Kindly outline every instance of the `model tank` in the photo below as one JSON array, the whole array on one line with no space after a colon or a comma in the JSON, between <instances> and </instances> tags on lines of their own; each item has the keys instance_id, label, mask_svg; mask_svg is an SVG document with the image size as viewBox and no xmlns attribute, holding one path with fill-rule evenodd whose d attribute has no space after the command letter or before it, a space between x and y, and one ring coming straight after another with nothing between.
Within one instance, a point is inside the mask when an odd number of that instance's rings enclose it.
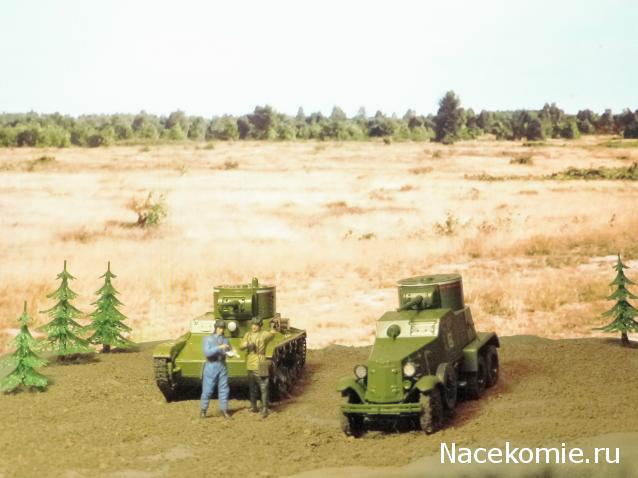
<instances>
[{"instance_id":1,"label":"model tank","mask_svg":"<svg viewBox=\"0 0 638 478\"><path fill-rule=\"evenodd\" d=\"M448 274L415 277L398 281L399 309L385 313L377 322L375 341L367 363L354 367L354 377L346 377L339 382L338 389L342 396L342 429L347 435L360 436L369 421L383 419L412 418L426 434L432 433L443 427L445 418L455 409L458 397L477 398L482 396L486 388L495 385L499 376L498 338L494 332L476 332L469 307L464 304L461 275Z\"/></svg>"},{"instance_id":2,"label":"model tank","mask_svg":"<svg viewBox=\"0 0 638 478\"><path fill-rule=\"evenodd\" d=\"M215 287L213 297L213 311L191 320L189 331L177 339L159 344L155 349L153 355L156 383L168 402L178 398L182 390L201 386L203 369L205 362L202 346L202 338L213 332L215 319L223 319L226 323L225 334L236 355L226 360L231 390L235 387L247 386L246 352L239 349L239 344L245 333L249 331L251 318L256 317L263 319L264 330L275 330L277 335L268 343L266 354L269 365L271 399L276 400L286 395L299 376L304 365L306 356L306 331L290 327L288 319L283 318L276 311L276 295L274 286L261 284L255 277L249 285L224 285Z\"/></svg>"}]
</instances>

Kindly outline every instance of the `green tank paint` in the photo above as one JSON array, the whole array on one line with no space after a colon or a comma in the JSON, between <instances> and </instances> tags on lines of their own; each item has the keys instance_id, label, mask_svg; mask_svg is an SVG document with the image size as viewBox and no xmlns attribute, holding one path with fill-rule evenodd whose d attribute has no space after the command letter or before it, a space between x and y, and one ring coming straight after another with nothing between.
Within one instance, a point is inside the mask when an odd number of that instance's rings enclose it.
<instances>
[{"instance_id":1,"label":"green tank paint","mask_svg":"<svg viewBox=\"0 0 638 478\"><path fill-rule=\"evenodd\" d=\"M495 350L499 345L496 333L476 333L470 309L464 304L462 278L457 273L414 277L397 281L399 308L385 313L377 320L375 341L366 364L355 367L361 376L348 377L341 380L337 388L344 398L341 408L343 431L355 436L363 432L366 422L377 417L401 416L413 414L419 417L421 427L429 433L434 432L443 421L443 411L454 409L458 397L467 391L469 396L480 396L485 387L493 385L498 378L498 357Z\"/></svg>"},{"instance_id":2,"label":"green tank paint","mask_svg":"<svg viewBox=\"0 0 638 478\"><path fill-rule=\"evenodd\" d=\"M272 398L276 399L287 394L294 383L299 377L305 363L306 353L306 331L290 327L288 319L283 318L276 311L276 293L275 286L263 285L255 278L248 284L215 286L213 293L213 310L193 319L190 324L190 330L176 340L164 342L156 346L153 353L155 377L158 387L168 401L179 398L181 390L187 387L200 387L205 359L202 348L202 339L213 331L215 319L223 319L226 325L225 335L233 349L235 355L226 359L230 388L247 385L246 352L240 349L239 345L245 333L250 330L250 321L254 316L263 320L262 330L276 330L276 335L268 344L266 352L269 368Z\"/></svg>"}]
</instances>

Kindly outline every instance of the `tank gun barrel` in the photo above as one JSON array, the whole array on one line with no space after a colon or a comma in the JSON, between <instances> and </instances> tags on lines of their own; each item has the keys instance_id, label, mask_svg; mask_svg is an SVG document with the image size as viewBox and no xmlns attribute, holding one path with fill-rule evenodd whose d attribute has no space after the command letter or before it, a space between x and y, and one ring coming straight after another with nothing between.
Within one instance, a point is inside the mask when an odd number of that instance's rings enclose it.
<instances>
[{"instance_id":1,"label":"tank gun barrel","mask_svg":"<svg viewBox=\"0 0 638 478\"><path fill-rule=\"evenodd\" d=\"M401 311L413 309L413 308L418 310L422 308L421 307L424 301L424 297L421 295L417 295L409 301L399 308L398 307L397 311Z\"/></svg>"}]
</instances>

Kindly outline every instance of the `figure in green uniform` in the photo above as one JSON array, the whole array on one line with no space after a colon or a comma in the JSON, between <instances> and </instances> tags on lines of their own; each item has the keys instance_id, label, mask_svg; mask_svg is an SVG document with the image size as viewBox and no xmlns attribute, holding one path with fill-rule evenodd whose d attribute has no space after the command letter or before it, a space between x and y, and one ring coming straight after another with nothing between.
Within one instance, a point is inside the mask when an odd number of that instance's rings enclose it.
<instances>
[{"instance_id":1,"label":"figure in green uniform","mask_svg":"<svg viewBox=\"0 0 638 478\"><path fill-rule=\"evenodd\" d=\"M268 364L265 353L267 344L275 336L275 332L262 331L261 328L263 323L262 319L254 317L251 321L251 331L246 333L241 341L240 348L247 351L247 362L246 367L248 374L249 391L251 404L251 412L258 412L257 403L257 389L259 389L261 398L261 415L263 419L269 414L268 401L269 375Z\"/></svg>"}]
</instances>

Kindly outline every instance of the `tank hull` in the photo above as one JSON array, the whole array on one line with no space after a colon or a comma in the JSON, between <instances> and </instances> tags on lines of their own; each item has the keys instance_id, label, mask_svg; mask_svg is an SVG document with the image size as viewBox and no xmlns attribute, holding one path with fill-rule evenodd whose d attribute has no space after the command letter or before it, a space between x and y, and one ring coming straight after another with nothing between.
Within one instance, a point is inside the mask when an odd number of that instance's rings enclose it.
<instances>
[{"instance_id":1,"label":"tank hull","mask_svg":"<svg viewBox=\"0 0 638 478\"><path fill-rule=\"evenodd\" d=\"M277 400L287 395L301 375L306 359L306 331L288 326L288 319L283 319L275 311L275 286L261 285L254 278L252 284L216 286L214 290L214 310L192 320L190 331L177 339L160 343L153 351L155 381L167 401L177 400L186 389L201 387L204 366L206 361L203 351L203 338L213 332L215 320L223 320L227 326L224 334L232 348L233 356L226 359L230 389L246 387L248 382L248 372L246 368L246 351L240 349L240 344L244 336L250 329L250 319L256 317L262 321L262 329L275 331L275 335L267 344L266 353L269 375L271 400Z\"/></svg>"},{"instance_id":2,"label":"tank hull","mask_svg":"<svg viewBox=\"0 0 638 478\"><path fill-rule=\"evenodd\" d=\"M156 349L154 355L156 380L160 389L168 401L179 399L180 392L187 388L194 388L201 387L204 366L206 362L202 351L202 341L206 334L188 333L178 339L185 344L179 349L168 355L164 351L161 344ZM286 395L298 379L305 363L306 355L306 332L298 329L291 329L287 334L277 333L272 341L268 345L266 353L270 374L271 388L271 399L277 400ZM230 338L229 342L239 357L226 359L230 388L246 387L248 382L248 372L246 368L246 353L239 349L240 338Z\"/></svg>"}]
</instances>

